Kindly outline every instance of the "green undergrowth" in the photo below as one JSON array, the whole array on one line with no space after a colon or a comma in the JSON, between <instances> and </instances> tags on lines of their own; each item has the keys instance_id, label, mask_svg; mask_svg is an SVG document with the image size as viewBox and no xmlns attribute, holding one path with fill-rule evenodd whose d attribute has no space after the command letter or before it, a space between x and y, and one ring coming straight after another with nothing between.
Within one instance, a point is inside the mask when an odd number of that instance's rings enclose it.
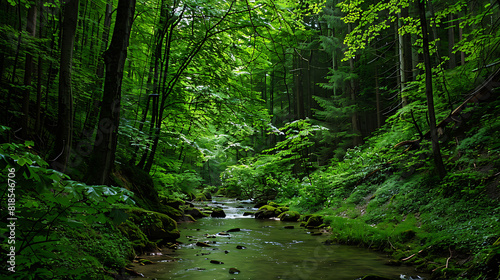
<instances>
[{"instance_id":1,"label":"green undergrowth","mask_svg":"<svg viewBox=\"0 0 500 280\"><path fill-rule=\"evenodd\" d=\"M32 151L33 143L28 141L22 144L0 143L0 169L7 171L0 173L0 181L8 183L2 185L1 193L3 202L0 206L0 246L3 252L15 251L15 256L11 257L12 265L3 260L1 267L0 278L5 279L13 275L11 271L15 271L15 279L113 279L123 273L123 269L136 255L145 251L157 249L159 244L174 241L180 235L174 218L182 215L182 211L166 204L159 208L160 202L158 196L152 193L153 186L138 194L143 207L156 207L156 211L147 210L139 207L134 200L137 195L130 191L153 182L139 173L124 169L116 173L115 181L119 181L121 187L98 185L88 185L71 179L66 175L50 168L49 164ZM8 217L15 217L15 233L11 232L6 222ZM145 178L149 180L130 180L130 178Z\"/></svg>"},{"instance_id":2,"label":"green undergrowth","mask_svg":"<svg viewBox=\"0 0 500 280\"><path fill-rule=\"evenodd\" d=\"M333 160L331 165L318 170L287 188L294 188L294 195L278 194L275 201L289 205L292 210L323 215L325 223L330 226L332 240L341 243L363 246L387 252L393 259L393 264L414 264L418 270L432 273L433 279L500 279L500 189L499 185L500 155L500 135L499 100L488 103L467 109L468 119L459 126L449 127L442 141L442 152L447 171L446 177L440 180L435 173L430 142L423 140L417 148L404 151L407 146L394 148L395 143L414 138L416 130L410 127L400 131L402 121L394 118L376 134L367 140L365 145L349 150L342 161ZM404 118L403 111L399 117Z\"/></svg>"}]
</instances>

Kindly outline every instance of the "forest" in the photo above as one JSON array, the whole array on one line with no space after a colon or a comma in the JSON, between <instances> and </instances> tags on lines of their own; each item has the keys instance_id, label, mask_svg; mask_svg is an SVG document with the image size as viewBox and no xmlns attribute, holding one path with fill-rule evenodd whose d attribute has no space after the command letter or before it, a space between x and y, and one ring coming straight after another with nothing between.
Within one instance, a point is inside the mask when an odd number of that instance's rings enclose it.
<instances>
[{"instance_id":1,"label":"forest","mask_svg":"<svg viewBox=\"0 0 500 280\"><path fill-rule=\"evenodd\" d=\"M323 243L368 248L388 257L391 266L409 267L431 279L500 279L500 35L500 1L486 0L221 0L0 0L0 239L1 279L127 279L142 275L133 263L151 267L142 256L152 253L182 251L186 225L219 217L221 209L207 204L218 197L251 202L254 220L296 221L295 231L312 230L328 239ZM230 269L225 278L244 279L246 271ZM363 273L364 279L395 279ZM320 279L295 276L282 279ZM177 279L167 273L161 279Z\"/></svg>"}]
</instances>

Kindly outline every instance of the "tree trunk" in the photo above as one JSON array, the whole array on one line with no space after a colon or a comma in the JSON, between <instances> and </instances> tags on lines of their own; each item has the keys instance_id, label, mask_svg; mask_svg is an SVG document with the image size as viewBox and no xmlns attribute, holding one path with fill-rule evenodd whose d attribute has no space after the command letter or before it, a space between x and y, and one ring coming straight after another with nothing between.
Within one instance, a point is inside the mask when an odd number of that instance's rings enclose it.
<instances>
[{"instance_id":1,"label":"tree trunk","mask_svg":"<svg viewBox=\"0 0 500 280\"><path fill-rule=\"evenodd\" d=\"M99 119L99 133L102 141L98 141L99 136L96 136L96 140L91 158L91 164L89 170L89 182L95 184L108 184L111 172L114 165L117 143L120 114L121 89L124 67L127 55L127 51L135 9L136 0L119 0L117 10L115 25L111 42L107 51L103 54L106 67L106 74L104 86L104 92Z\"/></svg>"},{"instance_id":2,"label":"tree trunk","mask_svg":"<svg viewBox=\"0 0 500 280\"><path fill-rule=\"evenodd\" d=\"M90 109L87 113L86 119L84 125L82 136L86 135L87 137L92 138L95 130L100 104L102 97L101 91L103 82L104 74L104 61L99 59L96 72L97 80L95 89L92 94L92 97ZM101 40L101 49L100 53L104 53L108 45L109 35L111 23L112 5L112 1L108 0L106 6L104 18L104 26L102 35Z\"/></svg>"},{"instance_id":3,"label":"tree trunk","mask_svg":"<svg viewBox=\"0 0 500 280\"><path fill-rule=\"evenodd\" d=\"M400 93L402 101L402 107L408 105L408 98L405 93L405 89L410 76L412 71L411 60L411 36L408 34L402 35L398 33L398 50L399 58L400 80ZM398 29L403 25L402 18L406 18L408 15L408 8L404 8L401 13L398 13Z\"/></svg>"},{"instance_id":4,"label":"tree trunk","mask_svg":"<svg viewBox=\"0 0 500 280\"><path fill-rule=\"evenodd\" d=\"M37 88L36 92L37 94L36 103L35 116L36 114L35 125L35 133L39 136L41 132L41 113L42 91L42 87L43 65L43 59L40 53L38 56L37 80ZM39 38L42 38L43 22L42 20L43 16L43 1L40 1L40 7L39 5L40 15L39 34Z\"/></svg>"},{"instance_id":5,"label":"tree trunk","mask_svg":"<svg viewBox=\"0 0 500 280\"><path fill-rule=\"evenodd\" d=\"M445 177L446 173L445 167L441 156L438 137L437 132L433 98L432 79L432 69L430 59L429 43L427 22L426 17L425 2L421 1L417 1L418 3L419 14L422 31L423 45L423 57L424 59L425 71L426 93L429 117L429 122L432 146L434 160L438 174L441 179Z\"/></svg>"},{"instance_id":6,"label":"tree trunk","mask_svg":"<svg viewBox=\"0 0 500 280\"><path fill-rule=\"evenodd\" d=\"M24 84L25 88L23 91L22 112L23 112L22 123L22 137L26 139L29 133L29 109L30 101L31 85L33 69L33 57L32 50L28 49L26 53L25 66ZM27 19L27 23L26 30L28 34L34 38L36 33L37 8L36 4L32 4L28 11Z\"/></svg>"},{"instance_id":7,"label":"tree trunk","mask_svg":"<svg viewBox=\"0 0 500 280\"><path fill-rule=\"evenodd\" d=\"M378 72L376 69L375 76L375 82L376 100L376 105L377 123L377 128L380 128L381 126L381 119L380 100L380 96L379 83Z\"/></svg>"},{"instance_id":8,"label":"tree trunk","mask_svg":"<svg viewBox=\"0 0 500 280\"><path fill-rule=\"evenodd\" d=\"M455 34L454 27L455 23L453 21L454 18L452 13L449 15L449 19L448 38L448 45L449 65L449 69L452 69L456 67L456 58L454 52L453 54L453 50L455 43Z\"/></svg>"},{"instance_id":9,"label":"tree trunk","mask_svg":"<svg viewBox=\"0 0 500 280\"><path fill-rule=\"evenodd\" d=\"M358 116L357 109L354 109L351 115L351 123L353 132L355 135L353 138L353 146L357 146L362 144L363 142L361 135L360 128L359 130ZM352 77L350 79L350 88L349 93L351 101L353 105L356 104L356 96L358 89L358 81ZM350 71L351 75L354 75L354 58L350 58L349 61ZM352 30L352 28L351 24L348 24L348 30L349 34Z\"/></svg>"},{"instance_id":10,"label":"tree trunk","mask_svg":"<svg viewBox=\"0 0 500 280\"><path fill-rule=\"evenodd\" d=\"M71 81L71 69L74 45L78 16L79 0L67 0L64 5L62 28L61 47L60 73L59 78L58 113L58 123L56 139L55 152L57 156L52 164L54 168L62 172L67 170L71 149L73 126L73 101Z\"/></svg>"}]
</instances>

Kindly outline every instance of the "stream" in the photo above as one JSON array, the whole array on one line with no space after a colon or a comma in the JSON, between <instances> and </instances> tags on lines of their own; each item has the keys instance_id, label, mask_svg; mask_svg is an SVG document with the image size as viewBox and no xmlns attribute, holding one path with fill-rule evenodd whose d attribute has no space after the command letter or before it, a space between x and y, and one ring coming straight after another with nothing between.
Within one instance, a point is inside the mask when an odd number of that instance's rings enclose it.
<instances>
[{"instance_id":1,"label":"stream","mask_svg":"<svg viewBox=\"0 0 500 280\"><path fill-rule=\"evenodd\" d=\"M250 279L254 280L279 279L315 279L354 280L369 274L383 276L393 279L424 279L421 272L417 275L413 267L401 266L397 267L385 265L388 259L379 253L353 246L332 244L327 246L322 243L329 238L324 234L319 235L318 230L308 230L299 227L299 222L284 222L277 220L259 220L249 216L243 216L243 211L254 211L252 202L217 197L207 206L219 206L223 208L227 218L203 218L193 223L180 223L181 236L178 240L180 244L179 249L169 256L148 256L155 264L133 268L148 278L165 279L187 279L191 280ZM211 247L199 247L197 242L207 243ZM206 201L194 206L201 207L207 205ZM240 231L226 232L237 227ZM283 228L294 225L293 229ZM172 261L173 256L176 260Z\"/></svg>"}]
</instances>

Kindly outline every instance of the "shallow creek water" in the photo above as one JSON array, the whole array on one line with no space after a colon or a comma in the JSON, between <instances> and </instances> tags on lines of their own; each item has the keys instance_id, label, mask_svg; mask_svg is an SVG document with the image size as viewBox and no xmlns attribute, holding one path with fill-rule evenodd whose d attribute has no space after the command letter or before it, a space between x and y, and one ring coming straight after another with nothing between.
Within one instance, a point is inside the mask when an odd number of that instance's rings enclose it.
<instances>
[{"instance_id":1,"label":"shallow creek water","mask_svg":"<svg viewBox=\"0 0 500 280\"><path fill-rule=\"evenodd\" d=\"M363 248L343 245L325 245L321 243L329 238L325 235L312 235L312 231L300 228L298 222L284 222L277 220L258 220L250 216L243 217L243 212L252 210L251 201L238 201L230 199L216 198L208 206L221 206L227 214L226 218L204 218L192 223L182 223L178 225L181 231L180 246L173 256L177 258L176 262L159 258L155 264L136 268L148 278L164 279L215 280L226 279L250 279L255 280L278 279L314 279L353 280L368 274L373 274L398 279L423 279L415 273L414 268L405 266L395 267L383 265L389 260L380 254ZM212 247L201 247L196 245L197 241L208 243ZM218 234L234 228L241 228L236 232L230 232L225 235ZM239 274L230 274L230 268L239 269ZM294 229L285 229L284 226L294 225ZM216 265L210 261L224 262Z\"/></svg>"}]
</instances>

